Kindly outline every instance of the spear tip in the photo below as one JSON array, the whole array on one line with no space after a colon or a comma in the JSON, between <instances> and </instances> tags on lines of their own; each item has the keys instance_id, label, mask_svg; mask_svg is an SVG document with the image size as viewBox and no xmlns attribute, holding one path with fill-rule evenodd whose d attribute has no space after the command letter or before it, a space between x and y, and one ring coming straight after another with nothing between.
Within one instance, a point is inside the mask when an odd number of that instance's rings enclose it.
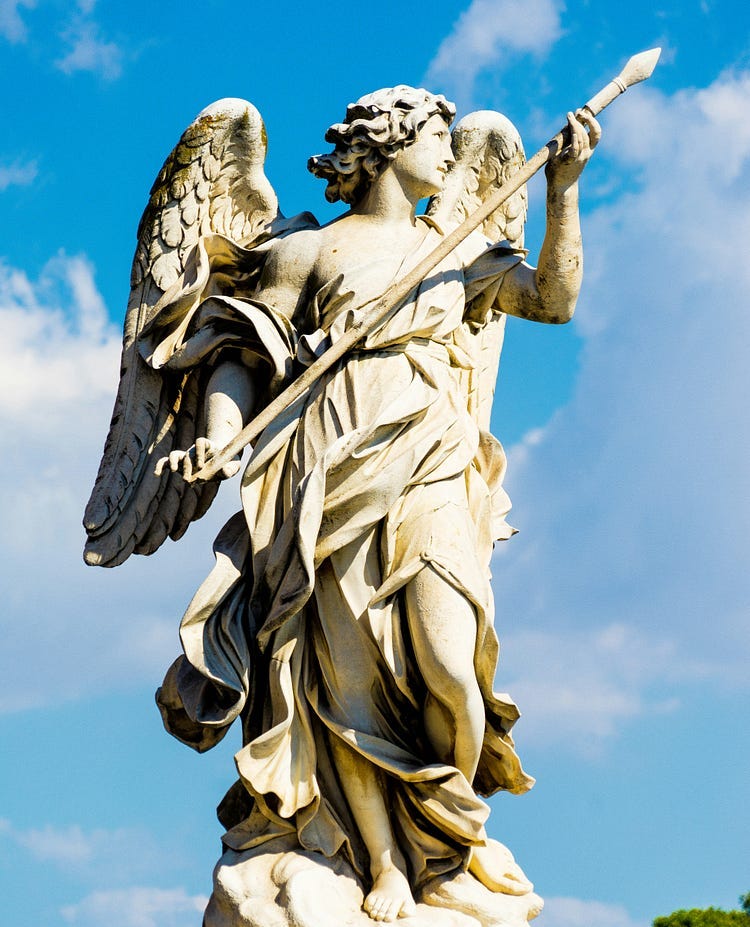
<instances>
[{"instance_id":1,"label":"spear tip","mask_svg":"<svg viewBox=\"0 0 750 927\"><path fill-rule=\"evenodd\" d=\"M652 49L644 51L631 57L626 64L619 76L619 79L627 88L650 77L653 72L661 54L661 48L657 47Z\"/></svg>"}]
</instances>

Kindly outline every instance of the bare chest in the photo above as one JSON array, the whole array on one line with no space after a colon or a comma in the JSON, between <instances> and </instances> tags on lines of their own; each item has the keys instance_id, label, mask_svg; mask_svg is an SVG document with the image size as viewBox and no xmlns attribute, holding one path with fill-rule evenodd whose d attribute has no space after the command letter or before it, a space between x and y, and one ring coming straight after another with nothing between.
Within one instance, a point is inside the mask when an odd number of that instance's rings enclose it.
<instances>
[{"instance_id":1,"label":"bare chest","mask_svg":"<svg viewBox=\"0 0 750 927\"><path fill-rule=\"evenodd\" d=\"M347 227L342 223L324 230L320 245L312 270L315 286L321 286L339 277L347 277L352 271L370 268L366 278L371 279L373 287L384 286L397 276L399 271L424 237L423 228L402 230L390 229L365 229Z\"/></svg>"},{"instance_id":2,"label":"bare chest","mask_svg":"<svg viewBox=\"0 0 750 927\"><path fill-rule=\"evenodd\" d=\"M394 279L423 239L425 231L421 222L416 228L382 228L375 225L367 226L342 221L320 229L303 231L288 237L271 250L256 297L267 302L291 318L300 319L313 296L338 280L356 281L356 302L365 302L383 292Z\"/></svg>"}]
</instances>

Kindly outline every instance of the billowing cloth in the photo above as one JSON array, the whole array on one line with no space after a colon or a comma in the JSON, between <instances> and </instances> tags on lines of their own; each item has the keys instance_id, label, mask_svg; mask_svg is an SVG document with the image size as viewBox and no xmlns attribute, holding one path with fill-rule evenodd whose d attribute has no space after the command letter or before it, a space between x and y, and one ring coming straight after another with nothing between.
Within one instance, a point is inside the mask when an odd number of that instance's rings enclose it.
<instances>
[{"instance_id":1,"label":"billowing cloth","mask_svg":"<svg viewBox=\"0 0 750 927\"><path fill-rule=\"evenodd\" d=\"M242 510L227 523L215 543L216 566L192 600L180 628L185 655L175 662L157 696L168 731L200 751L212 747L240 716L244 745L235 758L240 779L219 808L227 846L240 851L282 833L296 833L302 846L331 856L342 851L356 868L363 857L361 841L342 791L331 752L332 739L342 740L381 772L394 830L409 862L413 885L465 864L470 846L483 842L487 807L475 793L525 792L533 782L522 769L509 732L519 713L510 698L492 690L498 652L489 569L493 540L509 536L502 447L470 416L459 373L471 368L472 360L456 333L462 331L466 288L498 287L504 273L522 259L516 251L482 244L480 261L475 247L452 254L358 348L319 379L310 392L279 417L258 439L241 482ZM425 568L434 571L469 602L476 616L475 673L485 704L485 736L478 772L472 784L454 767L438 762L423 732L422 711L427 689L409 639L404 593L406 585ZM194 306L176 338L174 325L160 342L158 317L150 327L151 351L160 363L187 366L218 358L224 344L249 346L275 373L309 362L353 323L356 306L383 291L383 272L375 260L331 281L314 296L299 334L262 301L215 295ZM401 267L404 272L435 247L442 232L430 225L420 248Z\"/></svg>"}]
</instances>

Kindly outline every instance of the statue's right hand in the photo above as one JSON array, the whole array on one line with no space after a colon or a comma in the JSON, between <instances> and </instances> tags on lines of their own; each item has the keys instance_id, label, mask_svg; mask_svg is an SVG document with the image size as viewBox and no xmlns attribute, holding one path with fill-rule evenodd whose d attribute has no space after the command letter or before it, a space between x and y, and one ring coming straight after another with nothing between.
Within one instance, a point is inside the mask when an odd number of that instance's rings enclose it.
<instances>
[{"instance_id":1,"label":"statue's right hand","mask_svg":"<svg viewBox=\"0 0 750 927\"><path fill-rule=\"evenodd\" d=\"M187 479L191 477L195 471L199 471L217 454L220 449L215 447L207 438L198 438L193 446L187 450L172 451L168 457L161 458L157 463L155 469L155 475L160 476L167 465L171 471L180 475ZM235 475L241 467L239 455L222 467L212 479L228 479Z\"/></svg>"}]
</instances>

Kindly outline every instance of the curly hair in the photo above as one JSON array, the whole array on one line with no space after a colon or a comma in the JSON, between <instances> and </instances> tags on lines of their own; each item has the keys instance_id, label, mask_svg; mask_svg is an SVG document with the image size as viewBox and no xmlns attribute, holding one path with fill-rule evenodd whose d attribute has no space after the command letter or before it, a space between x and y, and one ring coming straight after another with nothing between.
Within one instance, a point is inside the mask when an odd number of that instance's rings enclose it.
<instances>
[{"instance_id":1,"label":"curly hair","mask_svg":"<svg viewBox=\"0 0 750 927\"><path fill-rule=\"evenodd\" d=\"M449 126L455 115L456 107L442 96L405 85L400 85L393 88L385 88L364 96L347 107L345 122L330 126L325 136L326 141L335 145L334 151L329 154L310 157L307 168L316 176L327 180L326 199L330 202L342 201L347 204L355 204L366 192L370 184L396 155L398 151L415 141L419 131L432 116L439 115Z\"/></svg>"}]
</instances>

